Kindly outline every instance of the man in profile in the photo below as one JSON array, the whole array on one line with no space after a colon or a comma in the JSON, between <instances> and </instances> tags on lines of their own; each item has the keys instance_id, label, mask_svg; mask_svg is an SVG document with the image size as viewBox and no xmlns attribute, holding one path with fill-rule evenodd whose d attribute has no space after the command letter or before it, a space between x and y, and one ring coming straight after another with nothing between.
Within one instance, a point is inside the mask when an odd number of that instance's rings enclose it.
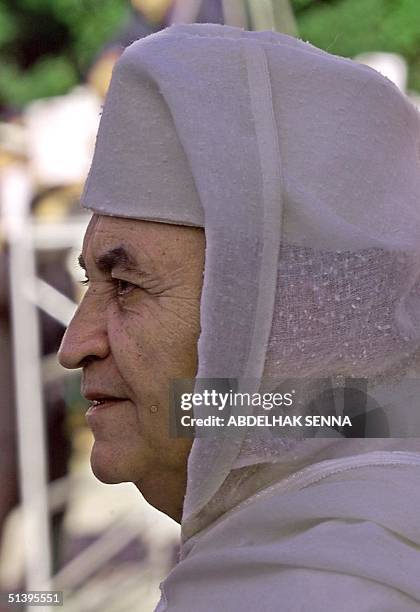
<instances>
[{"instance_id":1,"label":"man in profile","mask_svg":"<svg viewBox=\"0 0 420 612\"><path fill-rule=\"evenodd\" d=\"M391 83L373 70L284 35L207 24L171 27L131 45L117 62L102 116L93 163L85 188L83 205L94 212L86 233L80 262L86 271L89 288L63 339L59 360L67 368L83 368L82 392L91 402L87 417L95 438L92 454L92 469L103 482L132 481L150 503L182 524L181 560L163 584L159 612L263 610L365 612L414 612L420 605L419 443L417 439L349 439L335 431L290 440L265 428L232 436L214 434L193 440L169 437L169 393L172 381L180 379L211 380L235 380L239 391L259 392L262 378L279 382L295 377L312 381L339 376L367 378L372 397L380 391L382 404L394 417L402 408L403 381L419 361L420 223L419 120L417 112ZM403 400L418 410L418 393Z\"/></svg>"}]
</instances>

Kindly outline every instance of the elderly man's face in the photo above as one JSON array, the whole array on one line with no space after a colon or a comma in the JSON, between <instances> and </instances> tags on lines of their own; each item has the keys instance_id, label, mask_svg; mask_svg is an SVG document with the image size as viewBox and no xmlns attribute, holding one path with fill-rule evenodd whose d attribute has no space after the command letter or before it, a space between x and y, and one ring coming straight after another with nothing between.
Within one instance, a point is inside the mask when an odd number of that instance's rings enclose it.
<instances>
[{"instance_id":1,"label":"elderly man's face","mask_svg":"<svg viewBox=\"0 0 420 612\"><path fill-rule=\"evenodd\" d=\"M63 339L59 354L60 363L67 368L83 368L82 392L88 399L101 401L88 409L87 418L95 439L91 460L93 471L100 480L110 483L126 481L136 482L141 490L142 481L166 472L185 470L187 457L191 444L189 440L169 438L168 413L169 379L195 377L197 365L197 342L199 334L199 312L204 260L204 231L196 228L94 215L86 232L81 259L89 282L89 287Z\"/></svg>"}]
</instances>

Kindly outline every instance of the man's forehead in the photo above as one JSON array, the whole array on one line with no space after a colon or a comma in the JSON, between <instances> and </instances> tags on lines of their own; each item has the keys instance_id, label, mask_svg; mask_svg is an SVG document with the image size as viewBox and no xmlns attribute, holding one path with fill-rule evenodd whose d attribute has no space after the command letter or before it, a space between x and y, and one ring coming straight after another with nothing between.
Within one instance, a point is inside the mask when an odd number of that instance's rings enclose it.
<instances>
[{"instance_id":1,"label":"man's forehead","mask_svg":"<svg viewBox=\"0 0 420 612\"><path fill-rule=\"evenodd\" d=\"M124 240L128 243L132 241L138 241L140 237L144 236L146 237L148 233L147 229L148 223L140 220L94 214L90 220L85 233L83 244L84 249L88 248L93 243L95 244L99 240Z\"/></svg>"},{"instance_id":2,"label":"man's forehead","mask_svg":"<svg viewBox=\"0 0 420 612\"><path fill-rule=\"evenodd\" d=\"M94 214L88 225L83 242L82 257L85 262L93 261L95 262L107 252L123 248L130 259L142 268L158 266L173 267L188 259L185 252L189 249L192 254L199 256L203 253L203 228L194 227L151 221Z\"/></svg>"},{"instance_id":3,"label":"man's forehead","mask_svg":"<svg viewBox=\"0 0 420 612\"><path fill-rule=\"evenodd\" d=\"M94 213L89 222L85 233L84 242L88 242L99 235L105 235L122 234L126 233L130 228L132 230L140 227L142 223L136 220L119 217L114 217L103 215L101 215Z\"/></svg>"},{"instance_id":4,"label":"man's forehead","mask_svg":"<svg viewBox=\"0 0 420 612\"><path fill-rule=\"evenodd\" d=\"M80 259L83 264L87 259L92 258L96 261L104 259L111 253L120 254L118 258L121 261L121 253L125 252L127 258L134 260L139 256L141 251L138 239L142 232L142 223L136 220L105 216L94 214L90 220L84 236L82 252Z\"/></svg>"}]
</instances>

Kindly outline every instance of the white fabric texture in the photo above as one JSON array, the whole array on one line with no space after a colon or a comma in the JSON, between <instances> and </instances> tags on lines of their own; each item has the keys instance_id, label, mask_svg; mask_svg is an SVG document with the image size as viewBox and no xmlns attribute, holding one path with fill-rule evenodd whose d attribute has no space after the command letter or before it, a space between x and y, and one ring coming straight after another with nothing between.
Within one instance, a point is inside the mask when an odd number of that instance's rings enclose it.
<instances>
[{"instance_id":1,"label":"white fabric texture","mask_svg":"<svg viewBox=\"0 0 420 612\"><path fill-rule=\"evenodd\" d=\"M385 404L390 418L400 411L405 378L416 375L420 345L420 125L418 112L391 82L366 66L324 52L296 39L272 32L249 32L225 26L195 24L169 28L130 45L116 65L103 112L94 158L82 202L95 213L205 227L206 255L202 296L198 378L237 378L240 389L257 390L261 375L282 381L291 377L365 377ZM161 610L189 610L185 593L206 592L197 610L214 610L222 602L229 610L250 609L224 599L209 604L210 583L206 586L207 556L213 545L221 547L211 562L225 569L226 593L243 588L245 574L254 586L256 601L270 588L274 599L292 591L289 569L276 583L276 572L289 538L276 531L276 522L287 499L281 491L261 499L260 492L313 464L347 458L350 467L355 457L382 451L387 459L368 468L371 478L385 478L397 451L420 452L420 442L415 439L344 439L332 431L332 437L297 440L272 438L263 430L258 436L196 438L190 454L183 520L183 559L168 581L168 603L161 602ZM316 537L301 523L295 564L315 590L320 570L332 571L347 543L366 540L369 558L360 555L340 570L343 597L349 589L364 580L377 602L351 609L383 610L388 596L401 604L393 609L410 611L420 595L413 583L387 583L388 575L369 572L369 564L382 563L400 536L413 543L401 547L401 562L406 568L419 558L418 522L407 532L400 514L398 536L392 536L371 517L380 498L385 507L395 498L393 478L389 489L383 486L369 496L370 512L354 518L357 483L340 487L340 498L348 510L348 520L366 521L367 532L347 529L343 516L330 515L331 524L311 515L310 503L333 503L329 488L313 486L294 497L296 508L304 507L308 521L321 521ZM253 543L246 566L232 561L236 578L227 571L230 546L241 551L230 528L245 510L237 505L248 499L255 501L246 511L250 534L259 534L258 524L273 513L270 533L276 546L273 579L252 573ZM322 569L309 562L307 544L320 552L328 538L341 549ZM420 474L414 459L404 473L404 489L418 505L419 496L413 484ZM403 400L408 413L418 412L418 397L414 392ZM293 611L309 609L297 600ZM195 563L197 580L188 577ZM262 556L273 548L261 544ZM324 575L318 584L330 584Z\"/></svg>"},{"instance_id":2,"label":"white fabric texture","mask_svg":"<svg viewBox=\"0 0 420 612\"><path fill-rule=\"evenodd\" d=\"M420 533L418 516L419 490L412 485L417 480L420 463L418 454L397 453L390 459L391 453L368 453L358 461L328 462L316 464L316 470L304 472L279 482L228 513L204 532L191 539L184 560L176 566L162 585L163 596L156 612L193 610L209 612L220 609L236 612L260 610L264 612L283 610L290 612L414 612L420 609L419 559Z\"/></svg>"}]
</instances>

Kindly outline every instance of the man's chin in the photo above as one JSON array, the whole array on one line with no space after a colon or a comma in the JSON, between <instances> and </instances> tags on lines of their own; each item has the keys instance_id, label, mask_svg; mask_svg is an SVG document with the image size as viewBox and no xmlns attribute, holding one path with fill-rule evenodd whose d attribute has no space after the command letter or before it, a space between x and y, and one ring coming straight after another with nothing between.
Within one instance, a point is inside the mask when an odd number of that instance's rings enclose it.
<instances>
[{"instance_id":1,"label":"man's chin","mask_svg":"<svg viewBox=\"0 0 420 612\"><path fill-rule=\"evenodd\" d=\"M124 459L121 455L107 451L107 449L101 448L102 444L95 443L92 450L90 461L91 468L93 473L98 480L105 484L118 484L124 482L131 482L129 471L124 464Z\"/></svg>"}]
</instances>

